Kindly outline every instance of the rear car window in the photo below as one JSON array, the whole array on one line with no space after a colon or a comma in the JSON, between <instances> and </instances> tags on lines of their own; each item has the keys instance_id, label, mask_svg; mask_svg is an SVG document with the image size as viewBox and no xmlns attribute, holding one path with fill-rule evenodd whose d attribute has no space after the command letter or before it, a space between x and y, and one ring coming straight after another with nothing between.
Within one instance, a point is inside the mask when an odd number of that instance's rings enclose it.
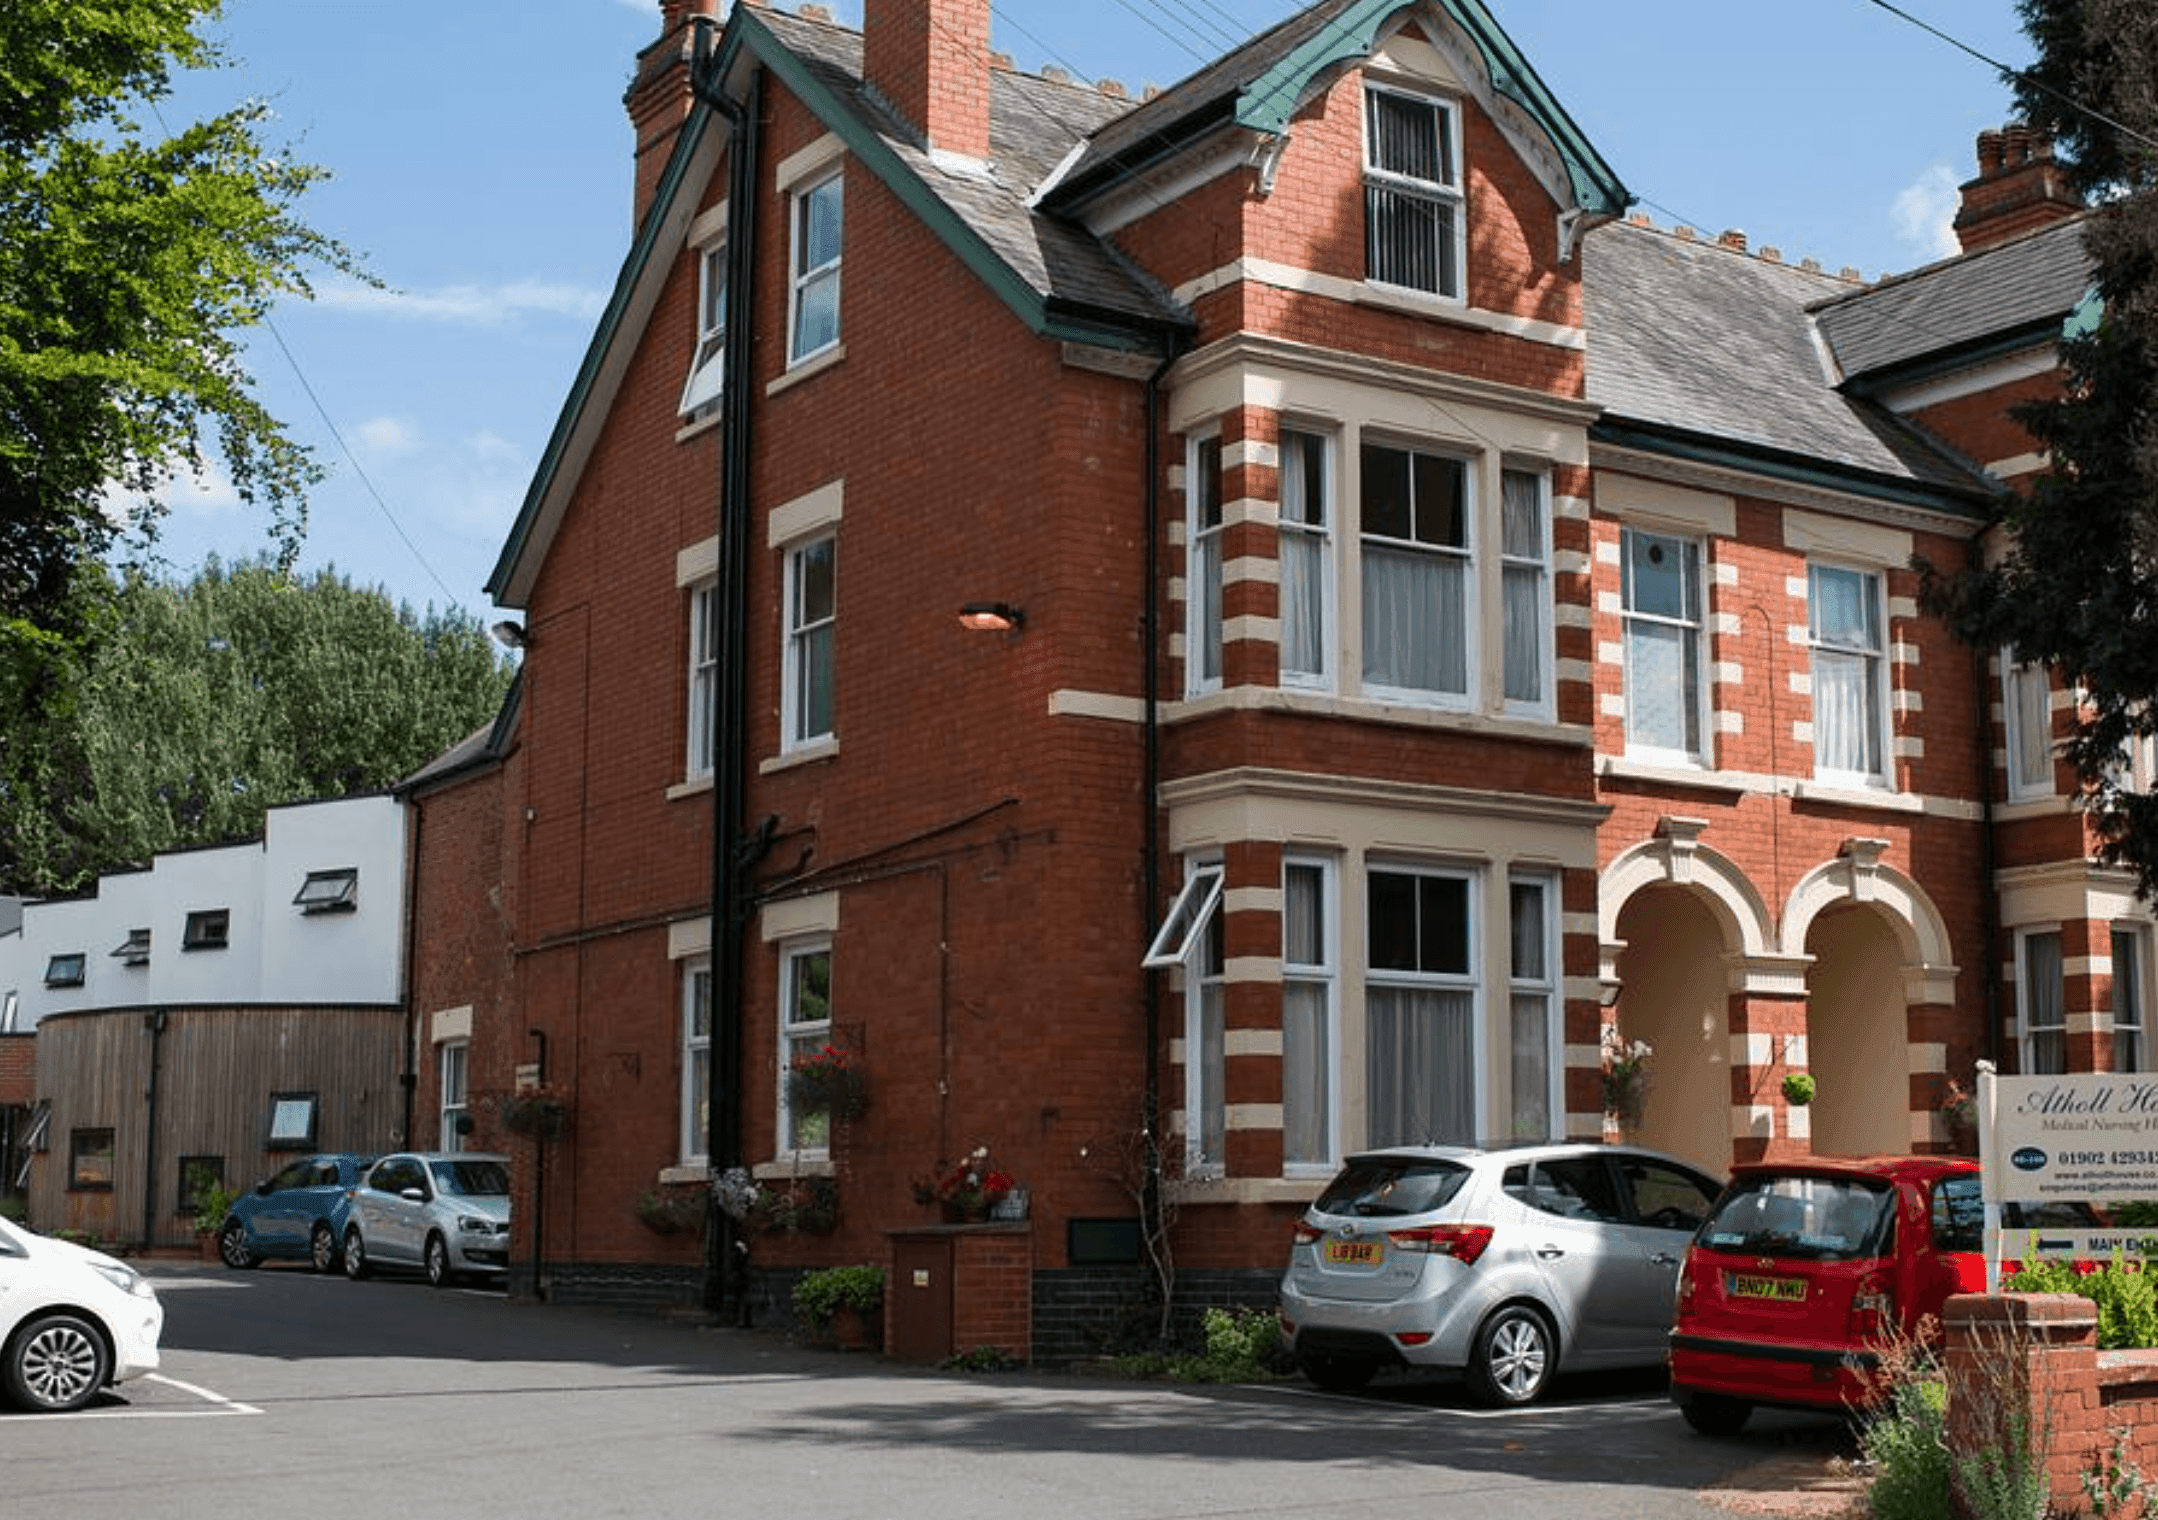
<instances>
[{"instance_id":1,"label":"rear car window","mask_svg":"<svg viewBox=\"0 0 2158 1520\"><path fill-rule=\"evenodd\" d=\"M1467 1168L1452 1162L1367 1157L1349 1162L1320 1195L1314 1206L1317 1211L1330 1214L1367 1217L1412 1215L1432 1212L1444 1206L1458 1192L1470 1173Z\"/></svg>"},{"instance_id":2,"label":"rear car window","mask_svg":"<svg viewBox=\"0 0 2158 1520\"><path fill-rule=\"evenodd\" d=\"M1726 1192L1701 1232L1700 1243L1712 1250L1798 1260L1843 1260L1884 1256L1894 1219L1893 1192L1888 1185L1857 1178L1769 1175L1739 1179Z\"/></svg>"},{"instance_id":3,"label":"rear car window","mask_svg":"<svg viewBox=\"0 0 2158 1520\"><path fill-rule=\"evenodd\" d=\"M1976 1172L1942 1179L1933 1190L1932 1225L1936 1248L1941 1251L1977 1253L1983 1250L1983 1205L1981 1176ZM2001 1221L2003 1229L2085 1229L2105 1227L2102 1217L2086 1202L2053 1202L2003 1203Z\"/></svg>"}]
</instances>

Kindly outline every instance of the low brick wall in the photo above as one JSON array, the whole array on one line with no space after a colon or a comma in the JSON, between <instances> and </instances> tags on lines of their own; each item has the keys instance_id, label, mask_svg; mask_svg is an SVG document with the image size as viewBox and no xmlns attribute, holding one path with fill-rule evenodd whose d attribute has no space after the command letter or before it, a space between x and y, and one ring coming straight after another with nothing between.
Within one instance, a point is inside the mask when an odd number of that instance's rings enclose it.
<instances>
[{"instance_id":1,"label":"low brick wall","mask_svg":"<svg viewBox=\"0 0 2158 1520\"><path fill-rule=\"evenodd\" d=\"M2072 1294L2007 1294L1951 1297L1944 1310L1944 1350L1949 1392L1946 1440L1960 1459L2012 1441L2017 1423L2046 1441L2046 1466L2053 1503L2062 1513L2080 1513L2088 1507L2083 1480L2124 1440L2123 1454L2146 1476L2158 1478L2158 1350L2098 1351L2096 1306ZM2141 1503L2132 1501L2117 1520L2142 1520Z\"/></svg>"}]
</instances>

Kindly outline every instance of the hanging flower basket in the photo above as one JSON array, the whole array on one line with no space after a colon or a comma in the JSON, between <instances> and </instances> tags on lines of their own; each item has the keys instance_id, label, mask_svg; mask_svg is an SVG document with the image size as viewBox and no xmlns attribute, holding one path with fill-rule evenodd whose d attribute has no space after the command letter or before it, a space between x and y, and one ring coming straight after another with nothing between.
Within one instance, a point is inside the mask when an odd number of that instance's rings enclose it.
<instances>
[{"instance_id":1,"label":"hanging flower basket","mask_svg":"<svg viewBox=\"0 0 2158 1520\"><path fill-rule=\"evenodd\" d=\"M700 1186L692 1190L666 1190L641 1194L636 1205L637 1218L648 1228L659 1234L701 1233L704 1227L712 1194L709 1188Z\"/></svg>"},{"instance_id":2,"label":"hanging flower basket","mask_svg":"<svg viewBox=\"0 0 2158 1520\"><path fill-rule=\"evenodd\" d=\"M826 1044L796 1057L787 1074L787 1095L790 1108L798 1114L825 1113L842 1120L858 1119L867 1109L869 1098L866 1076L846 1049Z\"/></svg>"},{"instance_id":3,"label":"hanging flower basket","mask_svg":"<svg viewBox=\"0 0 2158 1520\"><path fill-rule=\"evenodd\" d=\"M839 1204L837 1182L829 1178L807 1178L774 1185L759 1185L746 1222L752 1230L769 1233L829 1234L836 1228Z\"/></svg>"},{"instance_id":4,"label":"hanging flower basket","mask_svg":"<svg viewBox=\"0 0 2158 1520\"><path fill-rule=\"evenodd\" d=\"M498 1103L498 1114L505 1128L514 1133L545 1141L556 1139L567 1133L571 1125L572 1107L566 1096L547 1088L535 1087L520 1090L503 1096Z\"/></svg>"}]
</instances>

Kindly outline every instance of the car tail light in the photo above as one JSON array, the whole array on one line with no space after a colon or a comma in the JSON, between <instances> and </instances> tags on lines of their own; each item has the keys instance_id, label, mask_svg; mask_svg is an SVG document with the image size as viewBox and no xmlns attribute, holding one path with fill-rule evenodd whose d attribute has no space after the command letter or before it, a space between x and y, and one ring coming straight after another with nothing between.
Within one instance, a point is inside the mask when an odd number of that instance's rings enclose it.
<instances>
[{"instance_id":1,"label":"car tail light","mask_svg":"<svg viewBox=\"0 0 2158 1520\"><path fill-rule=\"evenodd\" d=\"M1855 1283L1850 1309L1848 1335L1852 1343L1858 1345L1873 1345L1889 1339L1896 1330L1896 1314L1893 1293L1884 1277L1869 1273Z\"/></svg>"},{"instance_id":2,"label":"car tail light","mask_svg":"<svg viewBox=\"0 0 2158 1520\"><path fill-rule=\"evenodd\" d=\"M1298 1246L1306 1246L1314 1244L1323 1236L1323 1230L1306 1220L1300 1219L1293 1225L1293 1245Z\"/></svg>"},{"instance_id":3,"label":"car tail light","mask_svg":"<svg viewBox=\"0 0 2158 1520\"><path fill-rule=\"evenodd\" d=\"M1676 1281L1675 1296L1677 1305L1682 1309L1690 1307L1694 1291L1693 1262L1689 1253L1682 1261Z\"/></svg>"},{"instance_id":4,"label":"car tail light","mask_svg":"<svg viewBox=\"0 0 2158 1520\"><path fill-rule=\"evenodd\" d=\"M1387 1232L1387 1238L1396 1250L1450 1256L1466 1264L1473 1264L1489 1245L1494 1230L1489 1225L1436 1225Z\"/></svg>"}]
</instances>

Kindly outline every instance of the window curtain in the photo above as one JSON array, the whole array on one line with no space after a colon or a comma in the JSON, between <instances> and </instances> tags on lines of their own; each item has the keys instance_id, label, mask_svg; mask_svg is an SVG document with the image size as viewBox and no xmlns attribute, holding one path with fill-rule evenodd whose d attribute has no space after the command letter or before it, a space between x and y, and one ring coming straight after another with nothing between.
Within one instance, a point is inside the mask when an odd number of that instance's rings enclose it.
<instances>
[{"instance_id":1,"label":"window curtain","mask_svg":"<svg viewBox=\"0 0 2158 1520\"><path fill-rule=\"evenodd\" d=\"M1331 1162L1330 1124L1331 1053L1329 1047L1329 983L1322 979L1298 979L1295 968L1323 968L1326 958L1323 891L1328 877L1314 865L1292 863L1284 870L1283 939L1283 1127L1286 1164Z\"/></svg>"},{"instance_id":2,"label":"window curtain","mask_svg":"<svg viewBox=\"0 0 2158 1520\"><path fill-rule=\"evenodd\" d=\"M1545 536L1542 478L1522 471L1504 471L1502 477L1502 529L1504 565L1502 580L1505 698L1511 702L1540 703L1545 699L1544 664L1547 589L1543 563Z\"/></svg>"},{"instance_id":3,"label":"window curtain","mask_svg":"<svg viewBox=\"0 0 2158 1520\"><path fill-rule=\"evenodd\" d=\"M1366 1007L1368 1143L1374 1146L1410 1143L1475 1143L1473 997L1469 991L1375 987L1369 990Z\"/></svg>"},{"instance_id":4,"label":"window curtain","mask_svg":"<svg viewBox=\"0 0 2158 1520\"><path fill-rule=\"evenodd\" d=\"M1550 1099L1552 1064L1551 1042L1552 970L1550 963L1548 909L1551 889L1541 881L1515 881L1510 888L1510 967L1514 985L1510 1006L1511 1135L1518 1139L1542 1139L1554 1136Z\"/></svg>"},{"instance_id":5,"label":"window curtain","mask_svg":"<svg viewBox=\"0 0 2158 1520\"><path fill-rule=\"evenodd\" d=\"M1326 512L1323 497L1323 443L1315 437L1285 431L1281 437L1280 570L1280 667L1283 673L1316 676L1324 674L1324 597Z\"/></svg>"},{"instance_id":6,"label":"window curtain","mask_svg":"<svg viewBox=\"0 0 2158 1520\"><path fill-rule=\"evenodd\" d=\"M1193 661L1195 677L1204 682L1219 681L1222 671L1222 585L1221 540L1217 533L1205 533L1194 542L1191 553L1192 648L1188 657Z\"/></svg>"},{"instance_id":7,"label":"window curtain","mask_svg":"<svg viewBox=\"0 0 2158 1520\"><path fill-rule=\"evenodd\" d=\"M1195 1076L1196 1125L1192 1136L1196 1149L1193 1159L1207 1174L1218 1175L1225 1164L1225 1042L1224 987L1219 981L1209 982L1200 989Z\"/></svg>"},{"instance_id":8,"label":"window curtain","mask_svg":"<svg viewBox=\"0 0 2158 1520\"><path fill-rule=\"evenodd\" d=\"M1813 658L1814 720L1818 765L1823 770L1869 775L1880 773L1874 728L1876 709L1873 661L1867 657L1816 648Z\"/></svg>"},{"instance_id":9,"label":"window curtain","mask_svg":"<svg viewBox=\"0 0 2158 1520\"><path fill-rule=\"evenodd\" d=\"M1698 708L1693 696L1697 678L1696 639L1691 629L1634 621L1628 625L1626 645L1626 707L1629 742L1639 746L1688 754L1698 754Z\"/></svg>"},{"instance_id":10,"label":"window curtain","mask_svg":"<svg viewBox=\"0 0 2158 1520\"><path fill-rule=\"evenodd\" d=\"M2016 745L2013 760L2018 788L2050 791L2052 782L2050 719L2046 673L2043 667L2010 665L2009 678L2015 723Z\"/></svg>"},{"instance_id":11,"label":"window curtain","mask_svg":"<svg viewBox=\"0 0 2158 1520\"><path fill-rule=\"evenodd\" d=\"M2141 939L2134 930L2114 929L2111 935L2112 969L2112 999L2115 1035L2114 1070L2122 1072L2143 1071Z\"/></svg>"},{"instance_id":12,"label":"window curtain","mask_svg":"<svg viewBox=\"0 0 2158 1520\"><path fill-rule=\"evenodd\" d=\"M2058 933L2030 934L2023 938L2025 1024L2031 1075L2061 1074L2066 1071L2063 958L2061 937Z\"/></svg>"},{"instance_id":13,"label":"window curtain","mask_svg":"<svg viewBox=\"0 0 2158 1520\"><path fill-rule=\"evenodd\" d=\"M1466 693L1466 574L1463 560L1387 547L1367 539L1363 548L1363 613L1364 677L1367 684L1399 689L1461 695Z\"/></svg>"}]
</instances>

